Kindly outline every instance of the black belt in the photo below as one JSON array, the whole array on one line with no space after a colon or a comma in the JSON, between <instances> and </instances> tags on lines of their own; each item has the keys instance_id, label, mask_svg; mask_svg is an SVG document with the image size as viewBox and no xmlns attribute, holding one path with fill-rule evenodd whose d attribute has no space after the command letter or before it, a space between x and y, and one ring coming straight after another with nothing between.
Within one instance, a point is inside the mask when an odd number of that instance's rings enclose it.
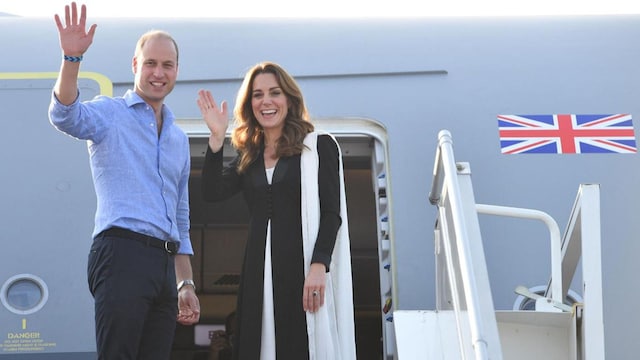
<instances>
[{"instance_id":1,"label":"black belt","mask_svg":"<svg viewBox=\"0 0 640 360\"><path fill-rule=\"evenodd\" d=\"M168 253L173 255L177 253L179 246L178 242L171 241L167 241L143 234L126 229L117 227L112 227L108 229L103 231L100 235L107 236L120 237L129 239L133 239L144 243L149 246L165 250Z\"/></svg>"}]
</instances>

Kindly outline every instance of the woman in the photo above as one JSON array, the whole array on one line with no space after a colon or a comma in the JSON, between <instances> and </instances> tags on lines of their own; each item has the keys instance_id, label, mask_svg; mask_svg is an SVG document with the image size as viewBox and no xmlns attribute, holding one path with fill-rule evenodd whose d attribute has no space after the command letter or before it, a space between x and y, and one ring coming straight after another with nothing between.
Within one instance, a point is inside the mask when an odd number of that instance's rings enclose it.
<instances>
[{"instance_id":1,"label":"woman","mask_svg":"<svg viewBox=\"0 0 640 360\"><path fill-rule=\"evenodd\" d=\"M203 195L206 201L220 201L242 191L250 212L249 233L238 296L237 323L238 327L234 347L234 359L355 359L355 347L348 229L340 149L332 136L315 132L298 85L284 69L275 63L263 62L248 70L237 96L234 112L236 126L232 135L232 142L239 155L227 167L223 167L223 144L228 123L227 104L223 101L219 108L210 92L200 90L197 103L211 132L203 172Z\"/></svg>"}]
</instances>

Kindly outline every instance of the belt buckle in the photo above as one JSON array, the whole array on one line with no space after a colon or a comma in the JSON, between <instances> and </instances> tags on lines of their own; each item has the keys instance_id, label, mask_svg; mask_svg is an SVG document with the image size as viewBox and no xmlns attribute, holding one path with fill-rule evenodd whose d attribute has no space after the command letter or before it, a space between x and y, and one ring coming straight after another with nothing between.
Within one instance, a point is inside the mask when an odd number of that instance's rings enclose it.
<instances>
[{"instance_id":1,"label":"belt buckle","mask_svg":"<svg viewBox=\"0 0 640 360\"><path fill-rule=\"evenodd\" d=\"M164 244L164 248L166 252L170 254L174 254L176 249L175 243L169 241L165 241ZM172 245L174 246L171 246Z\"/></svg>"}]
</instances>

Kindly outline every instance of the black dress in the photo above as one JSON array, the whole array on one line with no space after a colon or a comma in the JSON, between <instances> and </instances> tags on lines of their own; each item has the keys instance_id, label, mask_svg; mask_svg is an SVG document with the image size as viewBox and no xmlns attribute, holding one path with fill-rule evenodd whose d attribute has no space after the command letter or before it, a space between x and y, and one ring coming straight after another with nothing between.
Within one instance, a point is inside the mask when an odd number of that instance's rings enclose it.
<instances>
[{"instance_id":1,"label":"black dress","mask_svg":"<svg viewBox=\"0 0 640 360\"><path fill-rule=\"evenodd\" d=\"M308 359L308 342L305 313L302 304L304 278L303 249L301 217L300 155L280 158L275 166L271 186L267 181L262 152L243 174L238 174L236 170L237 157L224 169L222 150L214 154L208 147L202 174L203 197L207 201L220 201L242 191L249 210L249 236L245 252L237 304L237 330L234 347L234 359L247 360L260 360L263 299L264 258L267 224L271 219L271 254L276 350L278 360L295 360ZM337 145L330 136L322 135L318 137L319 172L318 181L321 215L320 226L311 261L325 264L328 270L338 230L341 224L340 207L339 155Z\"/></svg>"}]
</instances>

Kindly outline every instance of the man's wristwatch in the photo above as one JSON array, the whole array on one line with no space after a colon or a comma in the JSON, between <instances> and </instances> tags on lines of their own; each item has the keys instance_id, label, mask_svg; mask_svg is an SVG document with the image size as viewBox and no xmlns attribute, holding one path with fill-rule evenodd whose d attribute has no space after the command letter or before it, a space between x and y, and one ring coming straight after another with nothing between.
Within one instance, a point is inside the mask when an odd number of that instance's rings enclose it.
<instances>
[{"instance_id":1,"label":"man's wristwatch","mask_svg":"<svg viewBox=\"0 0 640 360\"><path fill-rule=\"evenodd\" d=\"M177 291L179 292L184 286L188 285L192 286L194 291L197 289L193 280L187 279L189 280L184 280L179 282L177 286Z\"/></svg>"}]
</instances>

